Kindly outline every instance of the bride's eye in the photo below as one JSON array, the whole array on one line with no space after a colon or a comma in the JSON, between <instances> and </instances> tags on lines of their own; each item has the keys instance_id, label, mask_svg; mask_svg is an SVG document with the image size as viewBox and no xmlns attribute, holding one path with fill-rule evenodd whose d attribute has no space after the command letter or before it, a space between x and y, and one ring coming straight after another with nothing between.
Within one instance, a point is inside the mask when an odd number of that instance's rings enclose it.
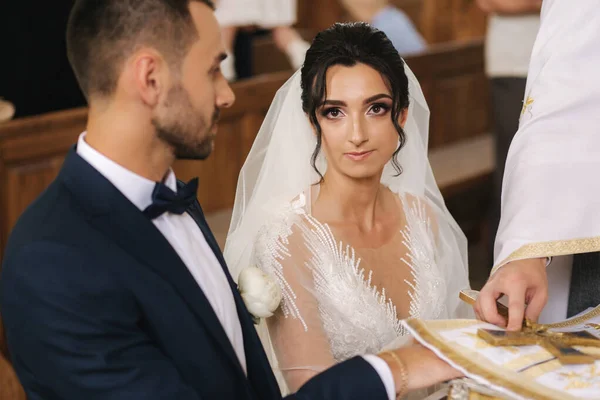
<instances>
[{"instance_id":1,"label":"bride's eye","mask_svg":"<svg viewBox=\"0 0 600 400\"><path fill-rule=\"evenodd\" d=\"M327 118L334 119L338 118L342 116L342 111L338 108L333 107L331 108L323 109L321 113L322 115L323 116Z\"/></svg>"},{"instance_id":2,"label":"bride's eye","mask_svg":"<svg viewBox=\"0 0 600 400\"><path fill-rule=\"evenodd\" d=\"M390 108L387 104L383 103L375 103L377 104L373 104L369 111L371 113L377 115L385 115Z\"/></svg>"}]
</instances>

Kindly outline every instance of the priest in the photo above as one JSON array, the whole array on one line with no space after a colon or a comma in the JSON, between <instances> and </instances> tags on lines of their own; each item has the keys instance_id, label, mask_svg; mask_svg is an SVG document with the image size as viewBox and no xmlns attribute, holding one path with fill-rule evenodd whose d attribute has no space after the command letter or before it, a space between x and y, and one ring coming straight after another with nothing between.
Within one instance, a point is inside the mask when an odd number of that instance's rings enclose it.
<instances>
[{"instance_id":1,"label":"priest","mask_svg":"<svg viewBox=\"0 0 600 400\"><path fill-rule=\"evenodd\" d=\"M544 0L541 13L541 25L532 54L519 129L511 145L504 173L501 220L495 244L495 266L475 305L475 311L481 319L515 330L520 328L524 317L542 322L561 320L600 304L600 185L600 11L597 0L578 0L576 7L570 0ZM504 295L508 298L509 318L506 322L497 312L496 299Z\"/></svg>"}]
</instances>

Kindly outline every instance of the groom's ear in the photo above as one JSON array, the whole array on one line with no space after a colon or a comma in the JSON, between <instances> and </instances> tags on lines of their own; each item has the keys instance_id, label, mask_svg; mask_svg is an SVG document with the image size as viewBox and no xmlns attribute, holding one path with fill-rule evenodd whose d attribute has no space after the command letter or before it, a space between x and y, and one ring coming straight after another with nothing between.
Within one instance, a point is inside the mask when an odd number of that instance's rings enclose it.
<instances>
[{"instance_id":1,"label":"groom's ear","mask_svg":"<svg viewBox=\"0 0 600 400\"><path fill-rule=\"evenodd\" d=\"M406 108L402 110L400 115L399 122L401 127L404 128L405 125L407 121L408 115L408 108Z\"/></svg>"},{"instance_id":2,"label":"groom's ear","mask_svg":"<svg viewBox=\"0 0 600 400\"><path fill-rule=\"evenodd\" d=\"M169 70L163 57L157 52L152 49L141 49L128 61L124 72L126 84L128 91L138 97L143 103L152 108L158 104L166 92L166 87L169 80Z\"/></svg>"}]
</instances>

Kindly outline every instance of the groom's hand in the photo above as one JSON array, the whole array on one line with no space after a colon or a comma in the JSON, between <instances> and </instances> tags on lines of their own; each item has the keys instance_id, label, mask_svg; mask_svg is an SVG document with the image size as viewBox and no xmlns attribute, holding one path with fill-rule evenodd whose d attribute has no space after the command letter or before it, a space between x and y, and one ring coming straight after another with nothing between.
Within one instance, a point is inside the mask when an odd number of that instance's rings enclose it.
<instances>
[{"instance_id":1,"label":"groom's hand","mask_svg":"<svg viewBox=\"0 0 600 400\"><path fill-rule=\"evenodd\" d=\"M546 259L537 259L531 259L514 261L504 266L494 273L480 292L474 307L474 311L479 319L512 330L521 330L524 316L533 322L537 320L547 301L548 291L548 284L546 272ZM505 294L508 298L509 317L508 326L506 321L498 312L495 301Z\"/></svg>"}]
</instances>

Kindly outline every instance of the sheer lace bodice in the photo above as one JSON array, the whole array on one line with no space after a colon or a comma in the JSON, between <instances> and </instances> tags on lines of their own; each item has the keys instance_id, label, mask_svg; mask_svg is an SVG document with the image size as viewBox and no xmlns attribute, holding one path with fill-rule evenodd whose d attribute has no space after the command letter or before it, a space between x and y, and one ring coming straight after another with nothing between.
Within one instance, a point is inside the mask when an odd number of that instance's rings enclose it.
<instances>
[{"instance_id":1,"label":"sheer lace bodice","mask_svg":"<svg viewBox=\"0 0 600 400\"><path fill-rule=\"evenodd\" d=\"M317 371L328 367L330 363L343 361L356 355L375 354L391 344L397 345L405 333L398 319L409 317L429 319L444 318L449 315L445 305L446 293L445 279L437 260L434 218L423 202L412 196L399 195L405 223L392 239L377 249L358 248L339 239L329 225L320 222L310 214L306 196L301 194L296 200L282 208L273 219L264 225L255 244L255 261L260 268L276 277L282 289L284 298L280 312L269 321L271 337L279 366L282 371L305 368ZM307 347L312 354L291 356L285 347L311 341L314 346ZM330 354L331 362L324 356L315 352ZM400 301L392 302L392 297Z\"/></svg>"}]
</instances>

